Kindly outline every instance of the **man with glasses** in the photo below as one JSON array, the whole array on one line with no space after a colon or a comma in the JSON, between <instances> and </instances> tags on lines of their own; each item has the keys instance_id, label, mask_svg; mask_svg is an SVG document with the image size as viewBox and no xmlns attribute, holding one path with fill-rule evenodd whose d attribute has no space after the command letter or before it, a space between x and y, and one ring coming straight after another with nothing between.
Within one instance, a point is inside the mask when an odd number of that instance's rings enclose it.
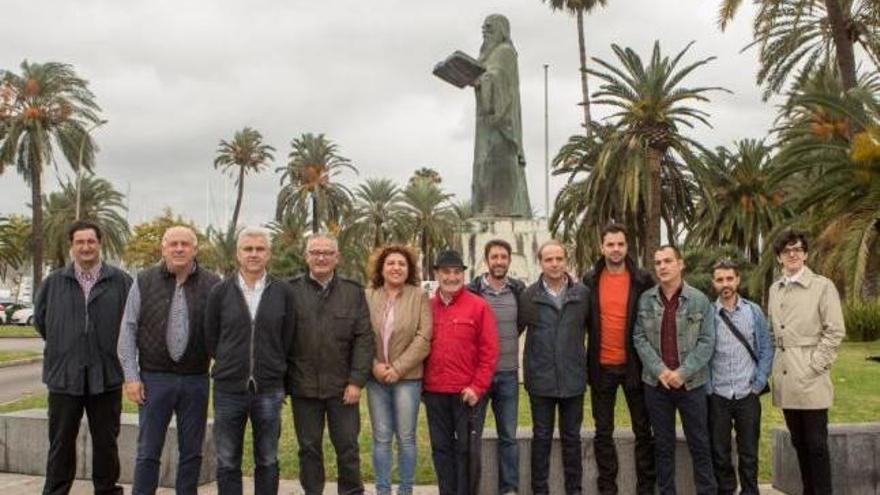
<instances>
[{"instance_id":1,"label":"man with glasses","mask_svg":"<svg viewBox=\"0 0 880 495\"><path fill-rule=\"evenodd\" d=\"M716 335L714 353L709 365L710 377L707 386L709 413L709 428L712 441L713 462L719 495L734 495L738 483L731 457L731 430L735 428L740 491L741 495L758 495L758 443L760 431L761 407L759 397L765 389L773 357L773 350L766 318L758 305L738 295L740 277L737 265L731 259L721 259L714 265L712 283L718 297L714 304Z\"/></svg>"},{"instance_id":2,"label":"man with glasses","mask_svg":"<svg viewBox=\"0 0 880 495\"><path fill-rule=\"evenodd\" d=\"M361 391L371 371L374 349L373 335L368 307L362 286L337 274L336 269L339 259L337 240L325 234L315 234L308 239L306 250L307 273L290 279L295 298L296 329L288 374L295 430L299 445L300 478L305 494L323 494L325 479L322 444L325 422L337 457L339 494L359 494L364 492L361 476L358 437L360 429L359 402Z\"/></svg>"},{"instance_id":3,"label":"man with glasses","mask_svg":"<svg viewBox=\"0 0 880 495\"><path fill-rule=\"evenodd\" d=\"M805 232L790 229L782 232L774 241L773 249L783 270L783 277L771 285L768 308L776 349L773 367L773 404L782 409L798 459L805 494L831 494L832 490L830 460L827 442L828 411L833 401L833 389L829 370L836 359L839 346L845 334L844 322L839 295L833 283L828 279L815 273L805 265L808 255L808 240Z\"/></svg>"}]
</instances>

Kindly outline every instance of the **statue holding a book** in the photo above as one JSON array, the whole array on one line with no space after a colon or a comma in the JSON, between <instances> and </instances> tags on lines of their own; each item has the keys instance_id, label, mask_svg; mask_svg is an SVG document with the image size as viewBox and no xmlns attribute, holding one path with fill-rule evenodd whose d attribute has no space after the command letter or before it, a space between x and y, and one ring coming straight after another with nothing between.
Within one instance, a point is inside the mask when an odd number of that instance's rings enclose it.
<instances>
[{"instance_id":1,"label":"statue holding a book","mask_svg":"<svg viewBox=\"0 0 880 495\"><path fill-rule=\"evenodd\" d=\"M473 86L475 90L476 106L475 144L472 186L472 206L474 214L479 217L508 217L531 218L531 210L525 176L525 158L522 146L522 134L517 53L511 40L509 21L504 15L495 14L487 17L482 25L483 41L478 60L474 59L461 52L456 52L435 67L434 74L459 87Z\"/></svg>"}]
</instances>

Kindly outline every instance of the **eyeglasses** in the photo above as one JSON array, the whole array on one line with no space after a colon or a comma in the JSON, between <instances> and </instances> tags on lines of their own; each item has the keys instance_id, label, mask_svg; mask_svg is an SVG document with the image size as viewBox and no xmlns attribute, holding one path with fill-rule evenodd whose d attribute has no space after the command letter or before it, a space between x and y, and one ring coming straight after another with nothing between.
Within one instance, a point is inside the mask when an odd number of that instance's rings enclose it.
<instances>
[{"instance_id":1,"label":"eyeglasses","mask_svg":"<svg viewBox=\"0 0 880 495\"><path fill-rule=\"evenodd\" d=\"M307 253L310 256L316 258L323 257L328 258L333 257L336 253L336 251L309 250Z\"/></svg>"},{"instance_id":2,"label":"eyeglasses","mask_svg":"<svg viewBox=\"0 0 880 495\"><path fill-rule=\"evenodd\" d=\"M783 256L787 256L803 254L805 251L802 246L794 246L792 247L787 247L782 250L780 254Z\"/></svg>"}]
</instances>

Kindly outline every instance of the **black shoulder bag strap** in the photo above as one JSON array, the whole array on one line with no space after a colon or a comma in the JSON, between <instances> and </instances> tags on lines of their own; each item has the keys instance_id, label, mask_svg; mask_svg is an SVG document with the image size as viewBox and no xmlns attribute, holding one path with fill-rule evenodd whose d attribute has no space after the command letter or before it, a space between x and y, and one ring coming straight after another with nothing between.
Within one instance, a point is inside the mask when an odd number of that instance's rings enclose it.
<instances>
[{"instance_id":1,"label":"black shoulder bag strap","mask_svg":"<svg viewBox=\"0 0 880 495\"><path fill-rule=\"evenodd\" d=\"M719 311L719 315L726 324L730 330L734 335L742 344L744 346L755 363L757 365L759 361L754 351L743 335L730 319L722 307Z\"/></svg>"}]
</instances>

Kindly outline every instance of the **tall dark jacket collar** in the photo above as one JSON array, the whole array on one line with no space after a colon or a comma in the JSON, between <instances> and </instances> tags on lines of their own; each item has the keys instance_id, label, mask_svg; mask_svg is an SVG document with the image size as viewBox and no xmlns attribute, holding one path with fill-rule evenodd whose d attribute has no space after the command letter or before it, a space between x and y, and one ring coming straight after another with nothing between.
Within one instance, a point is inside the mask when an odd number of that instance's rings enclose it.
<instances>
[{"instance_id":1,"label":"tall dark jacket collar","mask_svg":"<svg viewBox=\"0 0 880 495\"><path fill-rule=\"evenodd\" d=\"M167 263L163 260L158 261L157 266L159 267L160 273L164 278L169 278L176 277L176 274L168 270ZM185 284L189 282L190 278L197 275L201 267L197 260L194 259L192 268L189 276L187 277L187 281L184 282Z\"/></svg>"},{"instance_id":2,"label":"tall dark jacket collar","mask_svg":"<svg viewBox=\"0 0 880 495\"><path fill-rule=\"evenodd\" d=\"M607 266L607 264L604 256L600 256L593 265L592 270L585 275L583 279L584 284L592 287L597 284L601 272L605 270ZM628 255L627 255L624 260L627 270L631 275L631 277L638 273L639 269L634 260Z\"/></svg>"}]
</instances>

